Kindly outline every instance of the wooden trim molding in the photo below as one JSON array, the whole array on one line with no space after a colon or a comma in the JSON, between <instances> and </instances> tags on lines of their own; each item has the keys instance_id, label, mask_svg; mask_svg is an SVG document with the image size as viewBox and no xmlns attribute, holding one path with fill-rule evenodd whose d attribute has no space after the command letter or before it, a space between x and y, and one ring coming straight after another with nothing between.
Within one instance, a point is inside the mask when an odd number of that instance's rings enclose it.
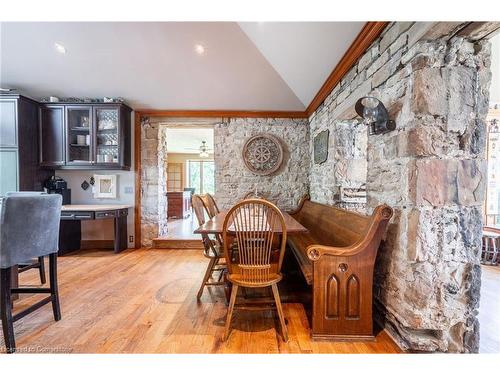
<instances>
[{"instance_id":1,"label":"wooden trim molding","mask_svg":"<svg viewBox=\"0 0 500 375\"><path fill-rule=\"evenodd\" d=\"M139 109L135 112L139 112L141 116L148 117L181 117L204 118L215 118L219 117L232 118L308 118L306 111L259 111L237 110L161 110Z\"/></svg>"},{"instance_id":2,"label":"wooden trim molding","mask_svg":"<svg viewBox=\"0 0 500 375\"><path fill-rule=\"evenodd\" d=\"M134 218L135 246L136 249L141 248L142 244L141 231L141 193L142 189L141 184L141 113L135 110L134 121L134 160L135 182L135 195Z\"/></svg>"},{"instance_id":3,"label":"wooden trim molding","mask_svg":"<svg viewBox=\"0 0 500 375\"><path fill-rule=\"evenodd\" d=\"M347 51L329 76L307 108L306 111L308 117L314 112L327 97L344 76L354 65L372 43L381 33L390 22L367 22Z\"/></svg>"}]
</instances>

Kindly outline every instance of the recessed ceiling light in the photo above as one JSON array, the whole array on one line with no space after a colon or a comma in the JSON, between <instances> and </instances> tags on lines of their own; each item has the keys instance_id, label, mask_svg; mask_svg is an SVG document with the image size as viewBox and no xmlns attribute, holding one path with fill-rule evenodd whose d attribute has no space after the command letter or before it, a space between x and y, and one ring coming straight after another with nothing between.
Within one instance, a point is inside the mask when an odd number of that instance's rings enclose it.
<instances>
[{"instance_id":1,"label":"recessed ceiling light","mask_svg":"<svg viewBox=\"0 0 500 375\"><path fill-rule=\"evenodd\" d=\"M54 43L55 48L59 53L64 54L66 53L66 49L62 44L55 42L57 43Z\"/></svg>"},{"instance_id":2,"label":"recessed ceiling light","mask_svg":"<svg viewBox=\"0 0 500 375\"><path fill-rule=\"evenodd\" d=\"M196 44L195 47L195 51L200 55L204 54L205 52L205 48L204 46L200 44Z\"/></svg>"}]
</instances>

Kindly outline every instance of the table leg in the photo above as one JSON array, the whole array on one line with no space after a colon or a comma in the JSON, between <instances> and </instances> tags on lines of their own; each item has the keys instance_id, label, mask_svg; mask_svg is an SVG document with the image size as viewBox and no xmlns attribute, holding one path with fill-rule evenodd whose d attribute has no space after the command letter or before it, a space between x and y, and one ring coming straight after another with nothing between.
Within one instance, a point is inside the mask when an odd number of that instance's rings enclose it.
<instances>
[{"instance_id":1,"label":"table leg","mask_svg":"<svg viewBox=\"0 0 500 375\"><path fill-rule=\"evenodd\" d=\"M114 222L114 233L115 236L114 241L114 253L118 253L126 249L127 249L127 216L118 216L120 217L115 217Z\"/></svg>"}]
</instances>

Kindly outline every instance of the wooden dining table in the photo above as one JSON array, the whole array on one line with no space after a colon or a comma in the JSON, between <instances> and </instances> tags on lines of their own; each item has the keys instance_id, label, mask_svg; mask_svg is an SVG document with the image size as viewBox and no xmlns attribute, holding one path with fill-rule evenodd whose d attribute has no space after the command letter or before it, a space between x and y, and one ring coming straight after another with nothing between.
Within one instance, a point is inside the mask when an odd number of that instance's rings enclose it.
<instances>
[{"instance_id":1,"label":"wooden dining table","mask_svg":"<svg viewBox=\"0 0 500 375\"><path fill-rule=\"evenodd\" d=\"M225 210L220 212L215 216L204 224L195 230L193 233L200 234L207 234L218 235L222 236L223 232L223 224L226 216L229 210ZM286 231L287 235L292 234L308 232L308 229L306 228L285 211L281 211L283 215L285 224ZM224 279L226 284L224 289L227 302L229 302L231 291L231 283L227 281L226 274L224 274ZM283 232L280 226L275 227L275 232L279 234Z\"/></svg>"},{"instance_id":2,"label":"wooden dining table","mask_svg":"<svg viewBox=\"0 0 500 375\"><path fill-rule=\"evenodd\" d=\"M222 235L223 231L223 223L228 212L229 211L225 210L220 212L215 216L204 224L195 230L194 233L199 234L217 234ZM286 212L282 211L285 223L286 231L287 234L292 234L299 233L308 232L308 229L306 228L296 220L292 216ZM282 232L281 226L277 226L275 230L277 234Z\"/></svg>"}]
</instances>

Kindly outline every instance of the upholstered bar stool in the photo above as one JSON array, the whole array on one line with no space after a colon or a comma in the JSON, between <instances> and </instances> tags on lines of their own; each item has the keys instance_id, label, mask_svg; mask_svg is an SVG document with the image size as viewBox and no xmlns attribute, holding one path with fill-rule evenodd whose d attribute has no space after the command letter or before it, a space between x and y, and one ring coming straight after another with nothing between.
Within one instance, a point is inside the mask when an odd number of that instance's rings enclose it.
<instances>
[{"instance_id":1,"label":"upholstered bar stool","mask_svg":"<svg viewBox=\"0 0 500 375\"><path fill-rule=\"evenodd\" d=\"M42 256L35 259L30 260L26 260L26 262L18 264L18 273L22 273L31 269L38 269L41 284L46 284L45 265L44 257ZM45 192L25 191L20 192L7 192L5 196L23 196L42 195L46 194Z\"/></svg>"},{"instance_id":2,"label":"upholstered bar stool","mask_svg":"<svg viewBox=\"0 0 500 375\"><path fill-rule=\"evenodd\" d=\"M482 243L483 241L483 249L481 259L482 264L497 265L500 260L500 229L491 227L484 227L483 230Z\"/></svg>"},{"instance_id":3,"label":"upholstered bar stool","mask_svg":"<svg viewBox=\"0 0 500 375\"><path fill-rule=\"evenodd\" d=\"M16 351L13 323L48 303L52 303L54 318L57 321L61 319L57 280L57 259L59 228L62 201L62 197L57 194L49 195L31 195L7 196L2 200L0 216L0 312L5 346L8 353ZM12 268L29 259L41 257L49 255L49 274L50 288L39 288L25 287L13 288L11 284ZM12 316L12 293L18 294L27 293L46 293L51 295Z\"/></svg>"}]
</instances>

